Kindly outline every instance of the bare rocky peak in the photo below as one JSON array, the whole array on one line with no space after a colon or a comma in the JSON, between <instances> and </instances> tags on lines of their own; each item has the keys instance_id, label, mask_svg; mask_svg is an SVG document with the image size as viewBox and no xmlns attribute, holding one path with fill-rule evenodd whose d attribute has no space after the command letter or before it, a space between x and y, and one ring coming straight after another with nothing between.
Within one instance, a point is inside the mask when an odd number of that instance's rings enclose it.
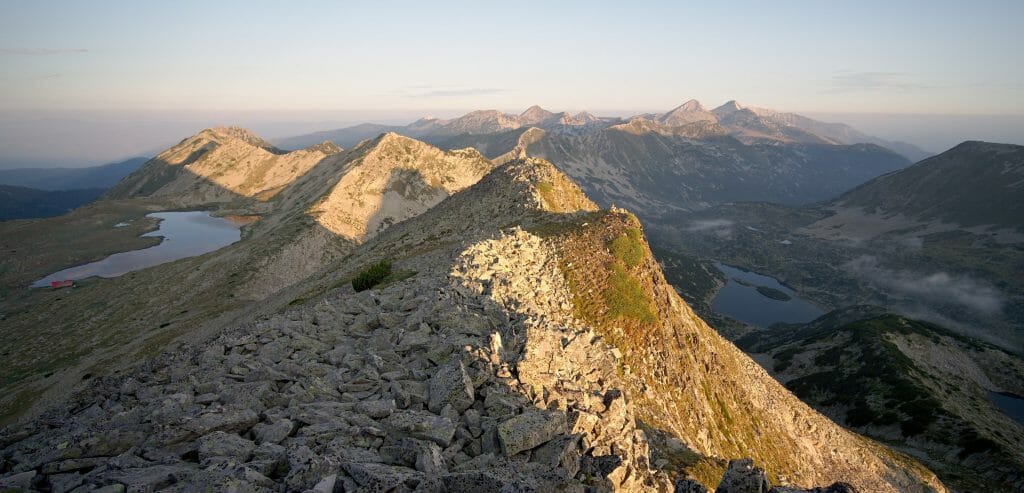
<instances>
[{"instance_id":1,"label":"bare rocky peak","mask_svg":"<svg viewBox=\"0 0 1024 493\"><path fill-rule=\"evenodd\" d=\"M594 115L586 111L582 111L573 116L576 120L589 123L594 123L599 122L602 120Z\"/></svg>"},{"instance_id":2,"label":"bare rocky peak","mask_svg":"<svg viewBox=\"0 0 1024 493\"><path fill-rule=\"evenodd\" d=\"M315 152L319 152L326 155L330 155L339 153L343 151L343 149L327 139L321 143L313 145L305 148L306 151Z\"/></svg>"},{"instance_id":3,"label":"bare rocky peak","mask_svg":"<svg viewBox=\"0 0 1024 493\"><path fill-rule=\"evenodd\" d=\"M697 100L691 100L658 117L657 121L662 124L672 126L681 126L691 123L704 121L711 122L717 122L715 115L707 111Z\"/></svg>"},{"instance_id":4,"label":"bare rocky peak","mask_svg":"<svg viewBox=\"0 0 1024 493\"><path fill-rule=\"evenodd\" d=\"M185 140L207 140L223 144L223 143L236 140L277 153L283 152L278 149L249 130L242 127L234 126L226 126L224 127L215 127L202 130L192 137Z\"/></svg>"},{"instance_id":5,"label":"bare rocky peak","mask_svg":"<svg viewBox=\"0 0 1024 493\"><path fill-rule=\"evenodd\" d=\"M744 110L745 108L739 104L736 100L730 100L722 105L710 111L714 114L720 116Z\"/></svg>"},{"instance_id":6,"label":"bare rocky peak","mask_svg":"<svg viewBox=\"0 0 1024 493\"><path fill-rule=\"evenodd\" d=\"M544 109L537 105L533 105L519 115L518 120L523 125L534 125L543 122L556 116L556 114Z\"/></svg>"},{"instance_id":7,"label":"bare rocky peak","mask_svg":"<svg viewBox=\"0 0 1024 493\"><path fill-rule=\"evenodd\" d=\"M422 142L393 132L388 132L353 148L340 166L344 174L307 210L321 226L341 237L359 241L364 241L394 224L427 210L453 193L475 183L493 167L493 163L474 149L459 149L446 152Z\"/></svg>"},{"instance_id":8,"label":"bare rocky peak","mask_svg":"<svg viewBox=\"0 0 1024 493\"><path fill-rule=\"evenodd\" d=\"M266 201L327 158L341 153L341 148L328 141L299 150L289 152L276 148L250 131L240 127L217 127L203 130L160 153L107 192L106 198L159 197L181 206L200 206L254 198L260 201Z\"/></svg>"},{"instance_id":9,"label":"bare rocky peak","mask_svg":"<svg viewBox=\"0 0 1024 493\"><path fill-rule=\"evenodd\" d=\"M698 101L694 99L691 99L676 109L681 110L688 112L701 112L706 111L702 104Z\"/></svg>"}]
</instances>

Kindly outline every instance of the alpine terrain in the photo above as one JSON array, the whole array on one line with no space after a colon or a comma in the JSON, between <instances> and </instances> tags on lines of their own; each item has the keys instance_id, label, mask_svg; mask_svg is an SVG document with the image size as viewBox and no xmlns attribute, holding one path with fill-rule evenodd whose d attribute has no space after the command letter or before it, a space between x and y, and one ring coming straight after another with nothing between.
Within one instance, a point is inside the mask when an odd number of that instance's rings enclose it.
<instances>
[{"instance_id":1,"label":"alpine terrain","mask_svg":"<svg viewBox=\"0 0 1024 493\"><path fill-rule=\"evenodd\" d=\"M805 404L695 314L665 279L638 218L620 208L600 209L569 176L541 158L511 158L497 166L472 149L446 151L387 132L343 150L327 143L287 153L238 128L205 130L154 158L108 192L104 200L59 219L0 225L20 231L4 248L23 248L51 228L77 228L83 241L106 234L86 226L130 215L145 228L144 211L207 207L219 214L260 216L243 229L241 240L221 250L108 279L88 279L70 291L9 290L3 301L5 341L16 341L2 353L5 415L11 424L0 436L0 487L57 491L83 490L398 491L698 491L717 485L723 491L798 491L947 491L935 475L912 458L845 429ZM58 266L81 261L81 253L68 247L23 268L4 268L5 284L22 285ZM61 338L48 334L44 320L59 325ZM553 119L537 110L520 118Z\"/></svg>"}]
</instances>

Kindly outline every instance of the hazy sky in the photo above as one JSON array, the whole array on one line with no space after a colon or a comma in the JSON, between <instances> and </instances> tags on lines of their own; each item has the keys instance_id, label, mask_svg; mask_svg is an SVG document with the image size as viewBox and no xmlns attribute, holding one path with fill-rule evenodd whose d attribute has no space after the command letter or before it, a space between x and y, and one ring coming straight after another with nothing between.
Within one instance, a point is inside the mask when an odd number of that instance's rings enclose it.
<instances>
[{"instance_id":1,"label":"hazy sky","mask_svg":"<svg viewBox=\"0 0 1024 493\"><path fill-rule=\"evenodd\" d=\"M534 103L557 110L589 110L606 115L668 109L692 97L712 107L732 98L756 106L811 113L974 115L1024 115L1024 1L920 1L578 2L560 1L474 2L88 1L4 0L0 5L0 132L0 162L61 153L39 148L45 125L59 126L71 121L99 132L106 123L121 129L127 120L157 126L167 120L166 132L190 132L187 125L232 120L276 127L282 135L342 122L414 118L423 114L452 115L470 109L493 108L519 111ZM87 152L82 159L99 159Z\"/></svg>"}]
</instances>

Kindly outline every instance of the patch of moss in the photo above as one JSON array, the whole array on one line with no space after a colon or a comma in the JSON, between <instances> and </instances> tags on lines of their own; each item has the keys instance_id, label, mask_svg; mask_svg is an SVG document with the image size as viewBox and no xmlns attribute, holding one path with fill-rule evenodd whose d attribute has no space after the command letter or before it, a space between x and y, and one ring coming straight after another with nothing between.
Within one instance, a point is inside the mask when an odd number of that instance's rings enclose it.
<instances>
[{"instance_id":1,"label":"patch of moss","mask_svg":"<svg viewBox=\"0 0 1024 493\"><path fill-rule=\"evenodd\" d=\"M626 271L625 267L618 263L612 263L610 267L610 273L607 287L601 292L610 317L622 319L631 319L643 323L652 323L657 320L651 307L651 301L639 282Z\"/></svg>"},{"instance_id":2,"label":"patch of moss","mask_svg":"<svg viewBox=\"0 0 1024 493\"><path fill-rule=\"evenodd\" d=\"M616 259L621 260L628 268L633 268L639 265L645 257L645 251L640 230L637 228L627 228L622 234L614 238L608 245L609 250Z\"/></svg>"},{"instance_id":3,"label":"patch of moss","mask_svg":"<svg viewBox=\"0 0 1024 493\"><path fill-rule=\"evenodd\" d=\"M554 185L549 182L545 182L537 182L535 185L537 189L540 193L542 198L547 205L552 206L556 203L555 198L554 189Z\"/></svg>"}]
</instances>

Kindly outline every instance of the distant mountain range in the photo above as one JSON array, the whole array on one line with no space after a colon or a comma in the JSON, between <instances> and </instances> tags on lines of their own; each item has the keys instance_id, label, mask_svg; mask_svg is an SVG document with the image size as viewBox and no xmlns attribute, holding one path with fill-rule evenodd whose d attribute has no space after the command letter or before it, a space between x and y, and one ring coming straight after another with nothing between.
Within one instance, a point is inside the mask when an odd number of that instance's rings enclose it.
<instances>
[{"instance_id":1,"label":"distant mountain range","mask_svg":"<svg viewBox=\"0 0 1024 493\"><path fill-rule=\"evenodd\" d=\"M517 116L496 111L475 111L451 120L425 118L406 126L363 125L280 140L277 145L287 148L304 147L326 139L344 146L372 137L385 130L424 140L443 149L472 147L499 163L523 155L539 156L555 163L577 181L602 206L614 204L629 207L645 218L708 207L723 202L750 200L799 205L830 199L874 177L908 166L912 162L892 149L899 149L915 160L928 153L863 134L845 125L824 123L794 114L744 107L733 101L709 111L695 100L663 113L638 115L627 119L597 117L587 113L557 113L533 106Z\"/></svg>"},{"instance_id":2,"label":"distant mountain range","mask_svg":"<svg viewBox=\"0 0 1024 493\"><path fill-rule=\"evenodd\" d=\"M40 190L65 190L95 188L105 189L114 185L127 175L143 164L149 158L137 157L123 161L99 166L78 168L24 168L0 170L0 184L32 188Z\"/></svg>"},{"instance_id":3,"label":"distant mountain range","mask_svg":"<svg viewBox=\"0 0 1024 493\"><path fill-rule=\"evenodd\" d=\"M844 145L857 144L872 144L892 150L915 162L932 154L905 142L889 141L862 133L845 124L822 122L796 114L760 108L745 107L733 100L708 112L697 100L691 100L667 112L637 115L629 118L609 117L598 117L584 111L574 115L566 112L552 112L534 105L518 115L493 110L475 111L454 119L423 118L406 126L367 124L297 136L278 140L277 145L289 149L299 149L328 139L344 148L363 140L390 131L433 142L443 137L500 133L504 131L533 127L556 133L589 133L612 127L634 132L656 132L661 134L690 137L733 136L745 143L794 143Z\"/></svg>"},{"instance_id":4,"label":"distant mountain range","mask_svg":"<svg viewBox=\"0 0 1024 493\"><path fill-rule=\"evenodd\" d=\"M32 188L4 185L0 185L0 221L16 219L41 218L62 215L85 203L91 202L103 194L104 188L94 188L54 191L37 190Z\"/></svg>"},{"instance_id":5,"label":"distant mountain range","mask_svg":"<svg viewBox=\"0 0 1024 493\"><path fill-rule=\"evenodd\" d=\"M0 220L39 218L62 215L101 196L106 189L114 185L145 162L147 158L134 158L126 161L99 166L80 168L27 168L0 170Z\"/></svg>"}]
</instances>

